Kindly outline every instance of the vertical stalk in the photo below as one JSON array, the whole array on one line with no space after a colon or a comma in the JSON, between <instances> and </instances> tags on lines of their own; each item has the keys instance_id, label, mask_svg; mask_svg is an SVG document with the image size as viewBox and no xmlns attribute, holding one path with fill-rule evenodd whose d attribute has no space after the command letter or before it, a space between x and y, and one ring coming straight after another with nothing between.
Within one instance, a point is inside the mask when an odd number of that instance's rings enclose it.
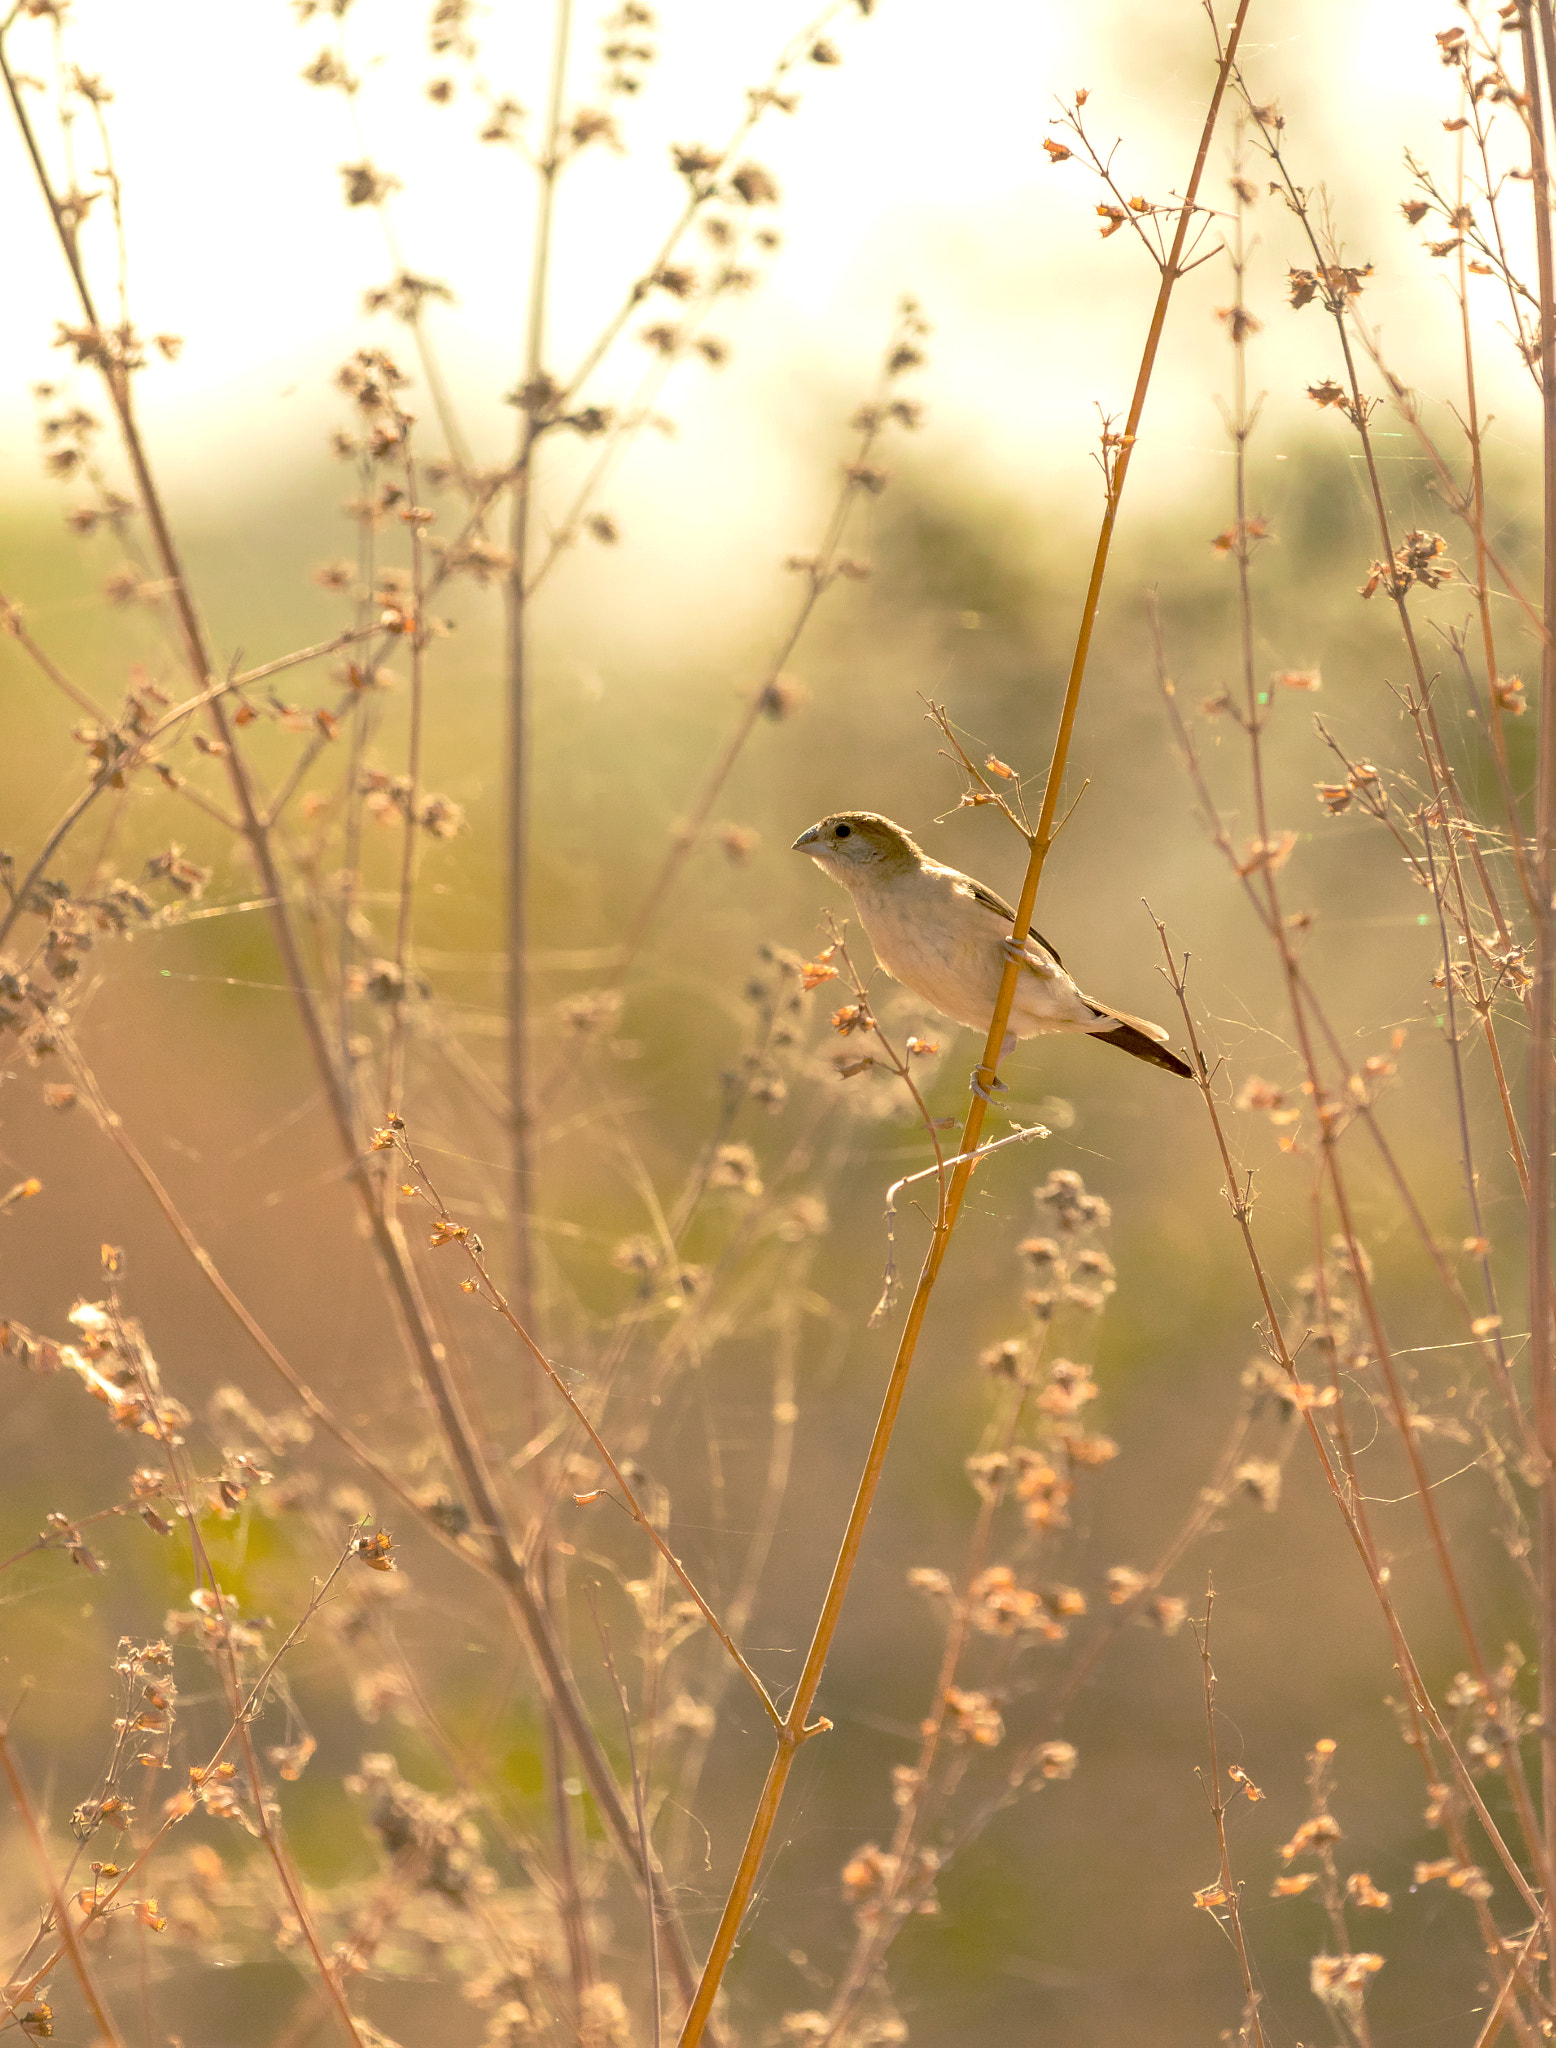
<instances>
[{"instance_id":1,"label":"vertical stalk","mask_svg":"<svg viewBox=\"0 0 1556 2048\"><path fill-rule=\"evenodd\" d=\"M539 161L519 402L522 414L510 505L508 574L505 589L505 642L507 694L506 942L507 960L505 990L511 1222L511 1296L524 1327L535 1328L534 1218L536 1199L532 1087L528 912L530 812L530 624L527 593L536 446L551 403L543 368L548 287L572 16L571 0L555 0L543 146ZM565 1754L556 1717L547 1703L545 1760L555 1843L559 1917L565 1930L575 2018L582 2023L584 1999L594 1977L592 1951L580 1888ZM535 1560L535 1580L546 1607L554 1607L555 1561L542 1535ZM537 1425L534 1380L524 1377L525 1433L533 1438Z\"/></svg>"},{"instance_id":2,"label":"vertical stalk","mask_svg":"<svg viewBox=\"0 0 1556 2048\"><path fill-rule=\"evenodd\" d=\"M1526 5L1519 15L1531 156L1540 313L1538 332L1542 430L1543 504L1542 635L1534 844L1534 975L1530 996L1528 1268L1531 1400L1535 1426L1548 1458L1556 1453L1556 1391L1553 1387L1551 1260L1553 974L1556 970L1552 907L1552 858L1556 813L1556 598L1556 313L1546 127L1532 7ZM1542 1491L1540 1526L1540 1688L1543 1821L1548 1855L1556 1862L1556 1472L1548 1467ZM1551 28L1549 0L1540 0L1540 24L1548 40ZM1547 1902L1548 1954L1556 1902Z\"/></svg>"},{"instance_id":3,"label":"vertical stalk","mask_svg":"<svg viewBox=\"0 0 1556 2048\"><path fill-rule=\"evenodd\" d=\"M510 565L505 586L505 653L507 710L506 927L506 1000L513 1265L510 1294L526 1327L533 1324L533 1242L534 1168L531 1114L527 895L530 809L530 634L525 590L534 494L534 454L547 404L542 394L546 307L571 21L571 0L556 0L543 150L539 165L520 394L521 424L514 469L509 530Z\"/></svg>"},{"instance_id":4,"label":"vertical stalk","mask_svg":"<svg viewBox=\"0 0 1556 2048\"><path fill-rule=\"evenodd\" d=\"M680 2048L696 2048L703 2038L771 1837L794 1758L805 1741L831 1724L810 1717L862 1542L925 1317L962 1204L984 1120L985 1100L974 1092L949 1186L944 1188L930 1244L905 1322L872 1441L809 1650L793 1696L713 1942L680 2038ZM1012 932L1020 938L1027 932L1049 847L1120 502L1174 289L1179 276L1211 142L1251 1L1241 0L1224 44L1218 39L1218 68L1194 163L1160 282L1125 427L1108 480L1107 496L1046 786ZM1014 998L1018 968L1010 961L1003 973L978 1078L986 1089L995 1078Z\"/></svg>"}]
</instances>

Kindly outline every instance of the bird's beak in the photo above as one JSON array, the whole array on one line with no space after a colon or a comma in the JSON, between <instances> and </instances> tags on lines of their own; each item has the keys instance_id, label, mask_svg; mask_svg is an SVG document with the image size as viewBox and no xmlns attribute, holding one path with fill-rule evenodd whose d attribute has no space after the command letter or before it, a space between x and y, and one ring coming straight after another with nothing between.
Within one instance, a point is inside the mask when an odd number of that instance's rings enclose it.
<instances>
[{"instance_id":1,"label":"bird's beak","mask_svg":"<svg viewBox=\"0 0 1556 2048\"><path fill-rule=\"evenodd\" d=\"M820 825L810 827L794 841L791 850L802 851L808 851L820 841L821 834Z\"/></svg>"}]
</instances>

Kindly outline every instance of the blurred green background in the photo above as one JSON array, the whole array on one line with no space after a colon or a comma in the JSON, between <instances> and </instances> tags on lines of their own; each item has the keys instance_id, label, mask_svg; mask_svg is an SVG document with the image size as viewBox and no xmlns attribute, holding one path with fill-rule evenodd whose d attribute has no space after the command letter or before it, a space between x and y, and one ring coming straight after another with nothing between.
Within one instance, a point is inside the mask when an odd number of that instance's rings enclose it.
<instances>
[{"instance_id":1,"label":"blurred green background","mask_svg":"<svg viewBox=\"0 0 1556 2048\"><path fill-rule=\"evenodd\" d=\"M758 726L715 817L756 843L738 862L712 836L691 862L629 982L619 1034L556 1102L540 1135L546 1329L590 1398L590 1366L633 1283L610 1262L618 1242L652 1226L643 1177L668 1206L717 1119L766 944L809 955L844 900L788 848L829 810L878 808L942 858L1014 893L1019 841L960 789L923 713L944 703L976 758L990 750L1041 788L1098 510L1083 451L1093 395L1070 387L1063 486L999 453L999 396L956 336L914 381L931 428L893 448L890 485L849 544L874 565L826 598L791 667L806 701L784 723ZM749 2040L775 2038L780 2015L824 2004L851 1931L838 1873L892 1825L890 1769L909 1758L940 1654L935 1615L904 1581L915 1566L956 1572L992 1390L976 1365L985 1346L1023 1328L1031 1191L1056 1166L1111 1204L1118 1292L1102 1318L1060 1323L1052 1347L1093 1362L1119 1458L1090 1479L1044 1567L1104 1610L1110 1566L1149 1567L1206 1483L1260 1341L1246 1266L1197 1092L1088 1044L1023 1046L1000 1113L1053 1134L981 1169L936 1302L821 1701L836 1730L804 1752L731 1983ZM556 1006L596 985L664 845L749 691L763 675L799 589L778 564L818 531L845 450L844 422L866 391L878 338L828 348L789 301L671 443L645 442L621 488L623 546L579 548L547 589L539 611L531 890L543 1072L566 1039ZM261 915L252 876L214 825L137 786L122 824L120 870L176 841L216 869L198 917L103 946L87 961L79 1040L109 1099L230 1279L306 1378L389 1456L422 1458L427 1421L402 1363ZM1132 1626L1068 1717L1075 1778L1004 1812L944 1874L937 1916L912 1923L890 1964L892 1997L925 2048L1022 2041L1187 2048L1236 2027L1236 1961L1191 1895L1215 1876L1200 1667L1189 1631ZM1171 739L1152 663L1147 598L1159 605L1167 660L1186 709L1240 682L1231 567L1209 545L1232 516L1212 397L1229 386L1214 266L1185 292L1125 515L1070 768L1089 784L1048 865L1038 918L1078 980L1181 1035L1148 909L1191 957L1189 990L1227 1102L1253 1074L1299 1082L1275 963L1210 841ZM1312 909L1302 955L1357 1061L1408 1028L1384 1118L1423 1207L1445 1240L1468 1236L1429 905L1381 829L1356 813L1327 817L1313 783L1335 777L1314 708L1411 803L1420 768L1394 686L1406 677L1395 632L1358 590L1376 549L1348 429L1308 414L1302 378L1328 373L1318 315L1281 302L1288 259L1268 206L1254 301L1270 329L1271 423L1253 445L1255 503L1277 541L1260 552L1255 667L1322 673L1317 697L1278 690L1268 739L1272 817L1299 836L1283 878L1292 908ZM1314 1460L1299 1441L1277 1513L1237 1499L1166 1589L1200 1613L1213 1575L1222 1762L1235 1761L1267 1798L1233 1810L1266 2024L1284 2042L1325 2023L1306 1988L1323 1933L1314 1900L1270 1901L1277 1850L1304 1815L1304 1753L1337 1741L1343 1868L1362 1868L1395 1896L1368 1942L1388 1959L1371 1997L1374 2038L1422 2043L1473 2039L1479 1952L1469 1907L1440 1888L1411 1889L1415 1858L1441 1853L1421 1821L1421 1775L1386 1705L1397 1684L1384 1631ZM922 1133L825 1069L831 986L813 997L790 1095L775 1112L747 1104L734 1130L770 1184L824 1196L829 1225L797 1279L799 1440L771 1563L749 1636L775 1688L797 1672L877 1406L896 1319L867 1329L887 1253L887 1186L925 1162ZM98 1246L125 1247L127 1303L172 1389L202 1415L217 1387L239 1383L263 1409L284 1405L85 1109L45 1109L50 1067L12 1063L0 1096L0 1180L45 1184L0 1219L0 1315L62 1336L70 1304L99 1292ZM415 913L439 1027L496 1072L501 1001L500 616L495 596L460 585L430 667L427 783L465 807L469 829L427 844ZM303 399L313 417L280 453L203 475L187 442L173 462L191 583L223 657L258 663L335 631L345 610L310 574L351 548L322 426L335 415L322 364ZM3 1694L56 1829L89 1796L114 1709L106 1668L120 1635L159 1634L188 1558L132 1521L99 1525L100 1577L35 1557L0 1580ZM728 1598L767 1458L772 1306L757 1279L689 1345L635 1454L669 1491L675 1544L715 1605ZM522 1673L475 1578L410 1530L393 1627L462 1741L500 1758L499 1783L521 1825L541 1825L539 1738ZM70 537L45 492L16 493L0 526L1 583L53 656L111 703L138 662L175 689L174 669L148 613L111 609L97 595L119 552ZM307 1775L282 1789L287 1832L308 1879L365 1882L375 1865L340 1781L365 1749L394 1747L411 1776L446 1784L440 1759L394 1720L366 1727L352 1705L350 1646L319 1625L287 1663L289 1687L320 1747ZM49 1512L77 1516L122 1498L134 1448L68 1378L22 1377L5 1362L7 1482L0 1557L30 1542ZM74 715L1 639L0 842L24 865L82 782ZM1458 1395L1458 1331L1358 1137L1357 1206L1414 1400L1444 1410ZM419 1044L403 1109L418 1149L502 1275L501 1136ZM709 1934L767 1758L764 1728L733 1689L675 1878L694 1946ZM1461 1654L1381 1415L1357 1446L1381 1545L1423 1670L1440 1687ZM257 1943L216 1976L170 1947L156 2025L191 2042L276 2039L297 1994ZM327 1568L317 1522L248 1512L211 1538L244 1605L285 1627ZM1239 1158L1259 1175L1258 1236L1271 1275L1299 1318L1294 1279L1313 1260L1312 1166L1254 1113L1232 1118ZM1492 1652L1524 1624L1473 1446L1445 1432L1429 1447ZM486 1419L505 1449L522 1442L522 1365L492 1318L428 1264ZM361 2007L400 2041L479 2039L481 2022L433 1983L368 1979ZM1499 1257L1522 1224L1489 1072L1468 1050L1471 1111ZM1152 280L1112 242L1121 283L1064 311L1128 361ZM648 1568L621 1517L563 1508L579 1584ZM1498 542L1525 561L1537 478L1510 424L1494 457ZM1208 772L1239 841L1251 834L1245 745L1227 718L1198 718ZM1444 526L1424 467L1401 439L1389 465L1395 525ZM1490 795L1486 753L1455 679L1436 698L1468 792ZM958 1114L972 1037L938 1027L932 1108ZM16 1835L0 1860L0 1906L26 1926L36 1892ZM403 750L405 691L384 698L373 754L393 773ZM734 1228L737 1199L703 1218L689 1250L710 1261ZM1069 1650L1031 1653L1036 1718ZM255 759L268 777L301 742L257 728ZM1193 118L1202 64L1174 74L1174 117ZM910 1278L924 1239L905 1204L896 1256ZM282 685L311 708L333 691L310 669ZM298 1462L361 1483L320 1439ZM640 1929L617 1911L607 1951L631 1957ZM880 980L887 1026L923 1014ZM1426 611L1461 626L1463 590L1439 593ZM397 840L368 857L386 890Z\"/></svg>"}]
</instances>

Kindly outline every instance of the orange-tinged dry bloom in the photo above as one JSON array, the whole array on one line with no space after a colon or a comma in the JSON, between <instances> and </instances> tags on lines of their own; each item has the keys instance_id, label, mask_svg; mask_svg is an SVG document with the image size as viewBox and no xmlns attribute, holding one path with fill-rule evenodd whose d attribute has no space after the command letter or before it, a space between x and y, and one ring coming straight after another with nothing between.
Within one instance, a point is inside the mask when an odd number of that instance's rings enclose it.
<instances>
[{"instance_id":1,"label":"orange-tinged dry bloom","mask_svg":"<svg viewBox=\"0 0 1556 2048\"><path fill-rule=\"evenodd\" d=\"M945 1698L948 1721L948 1733L953 1741L970 1741L979 1747L995 1747L1004 1739L1004 1723L987 1694L954 1686L948 1688Z\"/></svg>"},{"instance_id":2,"label":"orange-tinged dry bloom","mask_svg":"<svg viewBox=\"0 0 1556 2048\"><path fill-rule=\"evenodd\" d=\"M1282 1846L1279 1852L1283 1861L1289 1862L1299 1855L1311 1853L1314 1849L1340 1839L1342 1831L1338 1822L1327 1812L1310 1817L1299 1826L1290 1840Z\"/></svg>"},{"instance_id":3,"label":"orange-tinged dry bloom","mask_svg":"<svg viewBox=\"0 0 1556 2048\"><path fill-rule=\"evenodd\" d=\"M1146 1576L1134 1568L1126 1566L1116 1566L1109 1569L1105 1576L1107 1596L1111 1604L1122 1605L1140 1593L1147 1584Z\"/></svg>"},{"instance_id":4,"label":"orange-tinged dry bloom","mask_svg":"<svg viewBox=\"0 0 1556 2048\"><path fill-rule=\"evenodd\" d=\"M1372 1882L1369 1873L1358 1871L1348 1875L1345 1888L1346 1896L1350 1902L1363 1909L1386 1911L1390 1909L1391 1899L1389 1894L1378 1889Z\"/></svg>"}]
</instances>

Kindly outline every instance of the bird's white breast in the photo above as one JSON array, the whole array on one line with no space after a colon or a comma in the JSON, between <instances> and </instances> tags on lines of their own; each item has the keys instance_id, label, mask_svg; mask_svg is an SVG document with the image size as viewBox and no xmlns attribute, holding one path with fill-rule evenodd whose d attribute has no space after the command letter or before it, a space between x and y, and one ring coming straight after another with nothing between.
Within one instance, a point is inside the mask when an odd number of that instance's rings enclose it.
<instances>
[{"instance_id":1,"label":"bird's white breast","mask_svg":"<svg viewBox=\"0 0 1556 2048\"><path fill-rule=\"evenodd\" d=\"M971 1030L987 1030L1005 963L999 941L1009 936L1009 925L950 872L930 867L892 877L886 886L856 885L852 891L862 923L882 967L944 1015ZM1094 1028L1097 1016L1066 973L1041 955L1047 972L1022 969L1011 1014L1011 1028L1019 1038L1054 1030Z\"/></svg>"}]
</instances>

